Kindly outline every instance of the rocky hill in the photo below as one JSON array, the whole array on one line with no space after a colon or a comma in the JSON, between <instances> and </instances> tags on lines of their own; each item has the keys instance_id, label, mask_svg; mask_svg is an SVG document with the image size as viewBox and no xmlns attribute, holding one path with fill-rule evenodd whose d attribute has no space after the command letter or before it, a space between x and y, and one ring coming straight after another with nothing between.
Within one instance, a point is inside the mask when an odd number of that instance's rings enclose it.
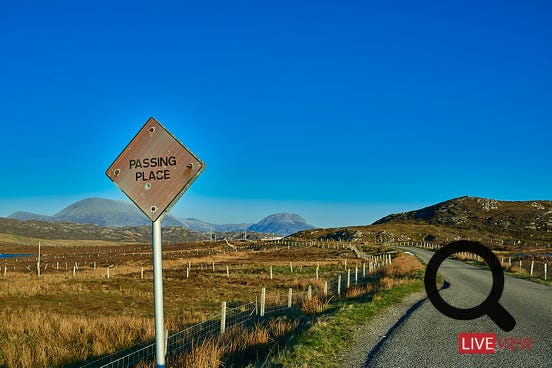
<instances>
[{"instance_id":1,"label":"rocky hill","mask_svg":"<svg viewBox=\"0 0 552 368\"><path fill-rule=\"evenodd\" d=\"M371 225L328 229L314 229L301 232L293 236L313 239L336 240L366 242L395 240L396 241L428 241L445 242L457 239L474 239L499 245L515 245L536 244L547 245L552 242L552 201L502 201L491 199L472 197L460 197L417 210L403 213L389 215L375 222Z\"/></svg>"},{"instance_id":2,"label":"rocky hill","mask_svg":"<svg viewBox=\"0 0 552 368\"><path fill-rule=\"evenodd\" d=\"M392 223L411 224L426 224L451 227L458 229L473 229L481 232L503 234L523 238L549 238L552 234L552 201L502 201L473 197L460 197L417 210L398 214L389 215L373 223L376 224L388 224Z\"/></svg>"},{"instance_id":3,"label":"rocky hill","mask_svg":"<svg viewBox=\"0 0 552 368\"><path fill-rule=\"evenodd\" d=\"M0 218L0 239L2 234L6 234L39 239L62 240L93 240L134 242L147 243L151 242L151 225L147 226L125 227L103 227L98 225L90 224L62 223L33 220L23 220ZM207 240L208 236L183 227L168 226L162 228L162 239L164 243L180 243L192 241Z\"/></svg>"}]
</instances>

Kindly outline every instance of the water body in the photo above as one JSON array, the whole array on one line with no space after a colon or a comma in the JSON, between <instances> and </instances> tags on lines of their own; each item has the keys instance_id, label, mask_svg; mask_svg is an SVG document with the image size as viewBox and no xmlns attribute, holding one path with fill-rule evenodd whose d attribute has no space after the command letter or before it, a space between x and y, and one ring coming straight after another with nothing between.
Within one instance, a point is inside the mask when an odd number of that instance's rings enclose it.
<instances>
[{"instance_id":1,"label":"water body","mask_svg":"<svg viewBox=\"0 0 552 368\"><path fill-rule=\"evenodd\" d=\"M34 255L32 254L4 254L0 253L0 259L7 258L12 258L25 257L29 257Z\"/></svg>"}]
</instances>

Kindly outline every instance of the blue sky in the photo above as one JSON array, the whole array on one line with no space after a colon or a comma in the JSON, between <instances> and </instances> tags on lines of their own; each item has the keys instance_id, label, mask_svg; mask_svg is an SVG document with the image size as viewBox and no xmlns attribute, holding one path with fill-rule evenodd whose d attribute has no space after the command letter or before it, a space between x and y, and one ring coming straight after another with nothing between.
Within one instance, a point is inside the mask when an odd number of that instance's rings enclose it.
<instances>
[{"instance_id":1,"label":"blue sky","mask_svg":"<svg viewBox=\"0 0 552 368\"><path fill-rule=\"evenodd\" d=\"M77 200L89 197L126 198L103 173L150 116L154 116L207 164L207 169L172 210L173 215L198 218L215 223L254 222L274 212L295 212L320 227L367 224L391 212L405 211L464 195L510 200L552 199L550 162L552 129L552 4L548 1L445 2L441 1L229 2L140 2L56 2L3 3L0 15L0 100L3 134L0 191L0 217L21 210L51 215Z\"/></svg>"}]
</instances>

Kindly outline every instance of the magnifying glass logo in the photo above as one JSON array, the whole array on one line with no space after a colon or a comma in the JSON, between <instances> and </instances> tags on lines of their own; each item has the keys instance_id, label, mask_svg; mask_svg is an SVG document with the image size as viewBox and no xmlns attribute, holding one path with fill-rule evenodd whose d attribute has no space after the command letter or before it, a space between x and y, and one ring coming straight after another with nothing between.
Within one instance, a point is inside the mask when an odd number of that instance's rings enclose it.
<instances>
[{"instance_id":1,"label":"magnifying glass logo","mask_svg":"<svg viewBox=\"0 0 552 368\"><path fill-rule=\"evenodd\" d=\"M469 320L477 318L484 315L488 315L503 331L511 331L515 326L516 322L513 317L499 302L504 286L504 275L502 267L495 254L479 242L461 240L450 243L436 251L427 265L424 279L425 289L429 299L436 309L450 318L461 320ZM462 309L454 307L445 302L438 292L436 285L436 280L437 272L442 262L451 255L460 252L469 252L477 255L483 258L491 269L493 281L491 291L487 298L479 305L475 307L466 309Z\"/></svg>"}]
</instances>

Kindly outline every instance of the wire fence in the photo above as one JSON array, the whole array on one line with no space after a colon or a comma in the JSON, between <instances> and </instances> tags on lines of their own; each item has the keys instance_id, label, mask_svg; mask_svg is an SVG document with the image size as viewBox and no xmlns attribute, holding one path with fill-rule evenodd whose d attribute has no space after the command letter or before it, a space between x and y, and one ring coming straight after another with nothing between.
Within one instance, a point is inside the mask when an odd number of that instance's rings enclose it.
<instances>
[{"instance_id":1,"label":"wire fence","mask_svg":"<svg viewBox=\"0 0 552 368\"><path fill-rule=\"evenodd\" d=\"M270 318L285 314L291 311L300 309L304 300L316 296L324 296L328 302L336 299L352 286L366 283L368 276L367 268L371 273L379 269L378 268L391 263L391 255L382 255L378 257L371 258L372 262L364 263L362 268L344 269L334 280L324 281L324 288L319 287L314 290L309 286L307 291L294 291L290 288L287 296L273 290L267 298L264 288L257 300L228 308L224 301L221 313L221 318L214 318L198 323L167 337L165 346L167 357L174 357L183 352L188 351L208 338L217 336L234 327L256 321L260 318ZM81 368L122 368L135 367L141 362L152 362L155 358L155 342L145 346L136 346L104 357L86 364Z\"/></svg>"},{"instance_id":2,"label":"wire fence","mask_svg":"<svg viewBox=\"0 0 552 368\"><path fill-rule=\"evenodd\" d=\"M496 255L505 271L515 272L526 275L532 278L538 278L546 281L551 279L550 270L550 265L552 265L552 253L544 254L536 254L520 252L502 252L507 254ZM430 242L422 242L408 241L406 242L392 242L388 244L403 246L412 246L432 250L436 250L444 246L441 244ZM473 260L483 262L482 257L469 253L466 252L459 254L462 259Z\"/></svg>"}]
</instances>

